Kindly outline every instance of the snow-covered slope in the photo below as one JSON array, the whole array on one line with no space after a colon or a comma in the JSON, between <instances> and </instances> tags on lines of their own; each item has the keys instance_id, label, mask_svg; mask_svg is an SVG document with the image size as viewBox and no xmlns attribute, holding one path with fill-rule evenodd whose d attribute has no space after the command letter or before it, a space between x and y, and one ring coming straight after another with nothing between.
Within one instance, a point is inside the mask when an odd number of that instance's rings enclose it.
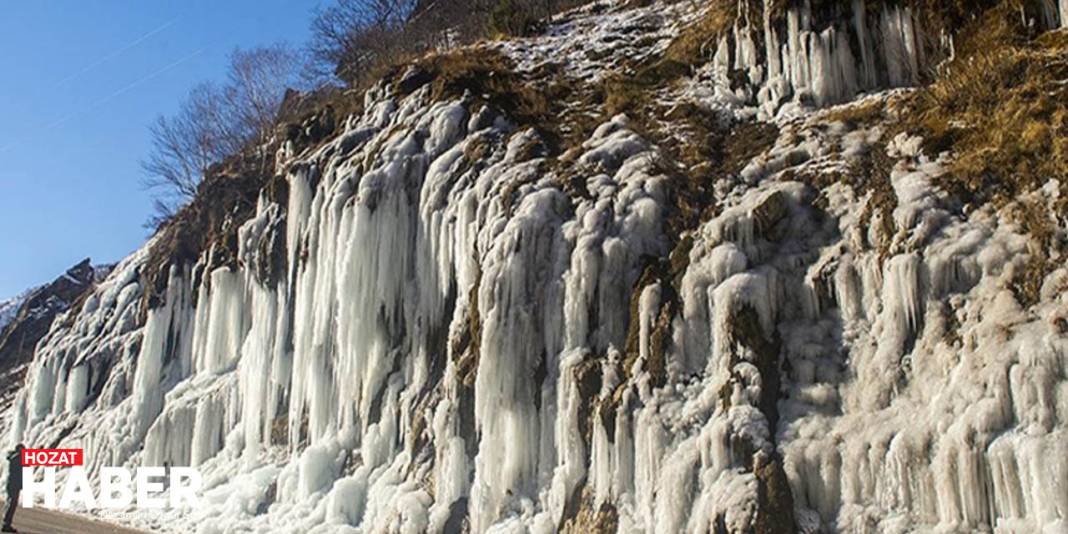
<instances>
[{"instance_id":1,"label":"snow-covered slope","mask_svg":"<svg viewBox=\"0 0 1068 534\"><path fill-rule=\"evenodd\" d=\"M0 332L13 321L18 313L20 307L36 288L33 288L13 297L8 298L0 301Z\"/></svg>"},{"instance_id":2,"label":"snow-covered slope","mask_svg":"<svg viewBox=\"0 0 1068 534\"><path fill-rule=\"evenodd\" d=\"M55 320L69 309L94 283L107 275L109 267L94 267L88 258L72 267L52 282L29 290L19 296L0 303L0 409L5 410L12 404L14 394L20 386L37 343L49 330ZM0 420L0 430L6 429L5 423Z\"/></svg>"},{"instance_id":3,"label":"snow-covered slope","mask_svg":"<svg viewBox=\"0 0 1068 534\"><path fill-rule=\"evenodd\" d=\"M445 91L413 70L366 93L364 107L321 143L282 142L275 162L284 187L265 187L247 221L228 217L218 226L236 239L164 261L163 278L151 278L170 242L164 232L117 266L74 315L43 339L10 419L13 440L85 448L91 469L106 465L194 465L209 484L203 506L179 516L134 515L142 524L173 532L770 532L1055 531L1068 527L1068 380L1068 268L1050 268L1029 301L1013 287L1037 252L1014 213L1038 209L1060 240L1067 229L1054 208L1065 188L1055 180L1005 203L963 207L940 186L950 154L925 154L920 139L853 116L869 106L892 109L903 90L878 92L913 80L880 72L916 73L926 59L888 49L891 37L913 33L917 14L890 3L823 29L807 8L788 9L785 35L768 25L765 45L783 59L759 62L735 20L711 61L655 96L665 104L709 111L733 139L753 130L774 133L734 168L721 160L688 169L659 131L627 115L599 116L591 133L557 154L554 136L488 104L488 95ZM594 85L643 49L655 57L703 13L684 2L628 9L608 2L564 17L543 36L481 46L510 58L519 74L534 76L559 57L574 57L558 75ZM849 29L883 45L844 50L837 32ZM846 107L822 109L863 89L877 91ZM744 66L747 80L729 74Z\"/></svg>"}]
</instances>

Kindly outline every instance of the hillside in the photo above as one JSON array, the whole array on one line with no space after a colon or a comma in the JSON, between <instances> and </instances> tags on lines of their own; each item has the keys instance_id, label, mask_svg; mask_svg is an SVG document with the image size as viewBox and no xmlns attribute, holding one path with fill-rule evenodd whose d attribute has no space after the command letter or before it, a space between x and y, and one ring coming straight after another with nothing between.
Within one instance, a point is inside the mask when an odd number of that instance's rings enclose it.
<instances>
[{"instance_id":1,"label":"hillside","mask_svg":"<svg viewBox=\"0 0 1068 534\"><path fill-rule=\"evenodd\" d=\"M93 287L94 283L107 275L109 267L94 267L88 258L73 266L62 275L50 283L31 289L16 297L0 302L0 385L0 409L7 410L13 401L13 397L23 381L28 365L33 358L35 346L49 331L55 320L76 305L79 299Z\"/></svg>"},{"instance_id":2,"label":"hillside","mask_svg":"<svg viewBox=\"0 0 1068 534\"><path fill-rule=\"evenodd\" d=\"M798 1L678 2L605 0L559 15L539 35L478 43L400 64L366 92L291 95L272 142L213 167L193 202L120 264L37 345L25 384L5 418L14 440L85 448L91 470L104 465L193 465L206 475L204 506L181 516L135 512L125 520L164 532L666 532L1058 532L1068 528L1068 268L1068 61L1068 4L1064 1Z\"/></svg>"}]
</instances>

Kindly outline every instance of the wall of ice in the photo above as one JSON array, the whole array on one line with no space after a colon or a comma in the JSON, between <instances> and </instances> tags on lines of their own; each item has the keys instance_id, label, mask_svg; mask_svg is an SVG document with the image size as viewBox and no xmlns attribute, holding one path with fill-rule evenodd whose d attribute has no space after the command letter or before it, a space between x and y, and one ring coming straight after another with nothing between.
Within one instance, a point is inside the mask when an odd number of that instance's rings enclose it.
<instances>
[{"instance_id":1,"label":"wall of ice","mask_svg":"<svg viewBox=\"0 0 1068 534\"><path fill-rule=\"evenodd\" d=\"M912 8L905 4L852 0L837 6L832 17L827 17L825 5L816 12L808 1L794 3L785 8L774 0L765 0L762 5L741 1L737 7L738 17L732 29L717 42L713 66L720 92L745 101L754 101L765 115L773 116L786 104L804 104L820 107L852 99L858 93L877 89L910 86L918 83L923 69L928 67L929 43L923 42L922 28Z\"/></svg>"},{"instance_id":2,"label":"wall of ice","mask_svg":"<svg viewBox=\"0 0 1068 534\"><path fill-rule=\"evenodd\" d=\"M278 171L289 183L287 199L262 195L254 217L239 226L237 266L217 266L209 249L196 262L171 266L161 306L146 310L141 279L153 242L120 264L69 322L62 322L40 344L26 385L7 419L13 441L84 448L93 471L104 465L189 465L201 468L208 486L201 508L152 526L180 532L549 532L591 528L580 520L591 513L622 532L765 532L1056 531L1068 525L1068 379L1068 269L1060 267L1046 277L1037 304L1022 306L1010 287L1032 253L1030 240L1004 210L985 207L964 214L931 183L943 170L905 136L888 143L894 208L872 213L873 194L845 183L797 180L810 172L850 172L850 161L884 140L879 127L851 132L816 115L785 123L777 144L716 190L717 210L683 237L669 233L674 178L661 174L658 151L619 115L601 125L577 152L566 180L549 165L536 132L515 126L471 97L435 102L426 87L402 99L382 85L367 93L364 113L349 119L339 135L308 153L286 144L278 154ZM801 89L831 103L855 90L912 76L909 59L884 72L892 34L906 51L912 15L896 7L861 17L852 30L882 44L863 53L846 74L840 30L814 31L802 9L791 11L788 34L769 39L769 63L750 70L767 103ZM1021 201L1040 206L1056 197L1053 185ZM841 67L833 84L821 76L830 64ZM735 44L738 62L757 57Z\"/></svg>"},{"instance_id":3,"label":"wall of ice","mask_svg":"<svg viewBox=\"0 0 1068 534\"><path fill-rule=\"evenodd\" d=\"M666 255L668 245L662 234L663 179L651 172L651 148L619 119L603 125L589 141L580 161L590 170L588 199L573 203L540 168L540 161L520 159L539 138L466 101L427 103L425 91L401 102L372 92L365 117L355 119L342 136L301 161L287 161L290 198L285 206L261 200L256 216L239 229L241 267L212 267L208 250L198 264L172 267L162 306L148 311L142 328L134 322L142 304L137 274L148 256L144 250L126 261L93 295L69 331L54 332L42 345L12 425L13 438L35 443L60 441L84 447L93 464L193 465L218 478L254 470L280 454L291 454L275 483L275 518L310 499L320 504L309 522L441 528L466 516L478 532L512 516L553 529L571 495L585 478L586 460L582 440L570 435L579 417L572 367L623 347L628 318L628 295L643 257ZM258 275L268 240L284 240L285 275L268 284ZM267 486L251 490L264 503ZM256 512L243 504L235 513ZM457 340L467 337L465 353Z\"/></svg>"},{"instance_id":4,"label":"wall of ice","mask_svg":"<svg viewBox=\"0 0 1068 534\"><path fill-rule=\"evenodd\" d=\"M953 33L961 28L931 28L933 19L925 9L934 9L938 6L914 7L909 3L860 0L814 4L808 0L793 2L766 0L757 3L739 0L736 20L731 31L725 33L715 45L711 72L717 93L724 98L756 104L762 116L772 117L780 113L795 114L798 107L823 107L851 100L859 94L881 89L915 86L942 61L954 54ZM1039 0L1037 19L1025 23L1040 30L1068 26L1068 4L1063 0Z\"/></svg>"}]
</instances>

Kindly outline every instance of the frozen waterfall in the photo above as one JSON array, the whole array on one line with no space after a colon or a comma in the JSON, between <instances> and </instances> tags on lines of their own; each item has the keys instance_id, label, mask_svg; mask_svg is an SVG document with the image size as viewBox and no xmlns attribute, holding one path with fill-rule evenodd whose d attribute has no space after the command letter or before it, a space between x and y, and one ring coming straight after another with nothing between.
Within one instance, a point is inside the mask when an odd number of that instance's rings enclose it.
<instances>
[{"instance_id":1,"label":"frozen waterfall","mask_svg":"<svg viewBox=\"0 0 1068 534\"><path fill-rule=\"evenodd\" d=\"M945 162L920 153L916 138L885 139L881 125L848 127L790 103L830 105L869 91L914 83L925 61L910 7L893 3L876 11L856 0L846 23L820 27L807 6L789 10L783 32L765 20L742 20L718 44L714 69L744 71L751 85L715 95L728 120L777 117L778 141L735 176L714 177L715 206L676 235L678 180L657 146L625 114L607 118L562 161L545 158L544 137L480 103L479 95L434 100L427 85L403 97L383 82L367 93L362 112L349 118L335 136L312 148L280 147L277 170L287 187L281 198L262 192L251 219L237 222L235 261L221 263L212 249L170 266L156 306L149 306L142 275L151 267L154 240L119 264L74 313L45 336L7 423L13 440L84 448L94 477L104 465L196 465L207 483L203 506L160 527L178 532L426 532L547 533L609 524L617 532L771 532L776 520L805 532L1056 532L1068 527L1068 269L1061 265L1045 278L1035 304L1022 305L1010 290L1013 276L1027 265L1032 244L1005 209L956 210L936 184ZM857 171L849 159L877 144L887 150L890 207L874 205L873 193L834 177ZM1051 185L1016 201L1051 207L1057 188Z\"/></svg>"}]
</instances>

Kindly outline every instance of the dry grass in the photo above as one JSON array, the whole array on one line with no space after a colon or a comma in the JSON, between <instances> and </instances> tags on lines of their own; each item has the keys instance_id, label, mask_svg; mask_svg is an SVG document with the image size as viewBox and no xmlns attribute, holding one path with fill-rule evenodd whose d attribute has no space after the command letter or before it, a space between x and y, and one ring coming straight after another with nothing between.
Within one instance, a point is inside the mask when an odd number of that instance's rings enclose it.
<instances>
[{"instance_id":1,"label":"dry grass","mask_svg":"<svg viewBox=\"0 0 1068 534\"><path fill-rule=\"evenodd\" d=\"M937 182L967 205L993 204L996 208L1018 200L1056 178L1061 186L1060 200L1052 211L1042 206L1018 206L1010 214L1034 240L1025 267L1017 272L1011 288L1024 306L1036 302L1044 276L1065 260L1051 251L1056 250L1054 227L1064 224L1068 213L1068 32L1056 31L1033 37L1033 28L1022 25L1020 14L1034 7L1023 0L1008 0L989 10L961 33L960 56L944 68L933 83L905 100L898 130L923 135L927 154L950 153L947 171Z\"/></svg>"},{"instance_id":2,"label":"dry grass","mask_svg":"<svg viewBox=\"0 0 1068 534\"><path fill-rule=\"evenodd\" d=\"M874 125L883 121L886 117L886 109L883 101L875 99L870 99L861 103L857 103L841 106L825 113L824 118L830 122L843 122L850 130Z\"/></svg>"},{"instance_id":3,"label":"dry grass","mask_svg":"<svg viewBox=\"0 0 1068 534\"><path fill-rule=\"evenodd\" d=\"M658 90L668 87L690 73L693 68L709 61L714 53L718 39L730 29L736 17L736 4L729 0L714 0L705 10L697 20L683 28L667 47L662 55L647 63L631 65L606 78L602 88L605 112L610 116L619 113L642 116L654 111Z\"/></svg>"},{"instance_id":4,"label":"dry grass","mask_svg":"<svg viewBox=\"0 0 1068 534\"><path fill-rule=\"evenodd\" d=\"M617 74L606 79L604 86L604 110L606 118L622 112L628 116L632 128L657 145L664 157L658 164L659 171L672 178L670 185L675 197L672 204L678 208L671 223L674 231L680 233L712 217L711 186L716 179L736 174L754 157L773 145L778 136L778 129L772 124L753 121L733 122L706 108L685 101L669 105L659 96L675 79L658 77L659 69L655 66L628 77Z\"/></svg>"},{"instance_id":5,"label":"dry grass","mask_svg":"<svg viewBox=\"0 0 1068 534\"><path fill-rule=\"evenodd\" d=\"M665 72L678 69L685 69L706 62L714 54L718 39L734 24L737 14L737 3L730 0L713 0L696 22L684 28L666 49L659 68Z\"/></svg>"},{"instance_id":6,"label":"dry grass","mask_svg":"<svg viewBox=\"0 0 1068 534\"><path fill-rule=\"evenodd\" d=\"M475 103L486 104L519 124L535 128L549 144L551 152L557 153L566 140L587 134L592 125L587 124L583 114L574 112L586 101L598 98L587 88L580 87L576 81L563 74L560 65L548 64L531 73L518 74L512 60L496 49L486 46L477 46L424 57L412 64L414 71L408 72L402 79L394 73L394 86L399 95L403 96L429 84L431 99L438 100L469 95Z\"/></svg>"},{"instance_id":7,"label":"dry grass","mask_svg":"<svg viewBox=\"0 0 1068 534\"><path fill-rule=\"evenodd\" d=\"M911 103L903 127L908 130L923 135L927 151L932 154L950 150L954 155L948 174L942 185L968 203L1005 202L1037 188L1051 179L1068 180L1068 37L1063 31L1045 36L1025 46L1003 46L957 62L946 74L928 88L918 93Z\"/></svg>"},{"instance_id":8,"label":"dry grass","mask_svg":"<svg viewBox=\"0 0 1068 534\"><path fill-rule=\"evenodd\" d=\"M347 90L328 86L306 93L291 91L287 92L280 109L275 132L278 138L294 142L298 150L311 146L315 146L331 136L346 117L363 113L363 100L362 93L351 89Z\"/></svg>"},{"instance_id":9,"label":"dry grass","mask_svg":"<svg viewBox=\"0 0 1068 534\"><path fill-rule=\"evenodd\" d=\"M636 76L629 77L618 73L611 73L605 79L602 90L604 111L607 116L613 116L620 113L625 113L631 116L637 116L647 113L654 100L650 94L657 88L657 80L650 81Z\"/></svg>"},{"instance_id":10,"label":"dry grass","mask_svg":"<svg viewBox=\"0 0 1068 534\"><path fill-rule=\"evenodd\" d=\"M922 13L925 23L928 44L938 39L941 32L955 32L955 48L957 57L970 57L1007 44L1022 44L1036 36L1037 28L1024 26L1024 19L1039 19L1042 15L1041 0L908 0L915 12Z\"/></svg>"},{"instance_id":11,"label":"dry grass","mask_svg":"<svg viewBox=\"0 0 1068 534\"><path fill-rule=\"evenodd\" d=\"M1019 302L1025 307L1037 303L1040 299L1041 288L1048 274L1064 264L1065 259L1060 252L1064 246L1055 246L1058 238L1056 224L1045 207L1035 202L1023 202L1015 205L1011 214L1031 236L1026 263L1013 276L1010 287ZM1068 216L1068 201L1064 200L1064 191L1068 189L1062 185L1061 200L1054 216Z\"/></svg>"}]
</instances>

